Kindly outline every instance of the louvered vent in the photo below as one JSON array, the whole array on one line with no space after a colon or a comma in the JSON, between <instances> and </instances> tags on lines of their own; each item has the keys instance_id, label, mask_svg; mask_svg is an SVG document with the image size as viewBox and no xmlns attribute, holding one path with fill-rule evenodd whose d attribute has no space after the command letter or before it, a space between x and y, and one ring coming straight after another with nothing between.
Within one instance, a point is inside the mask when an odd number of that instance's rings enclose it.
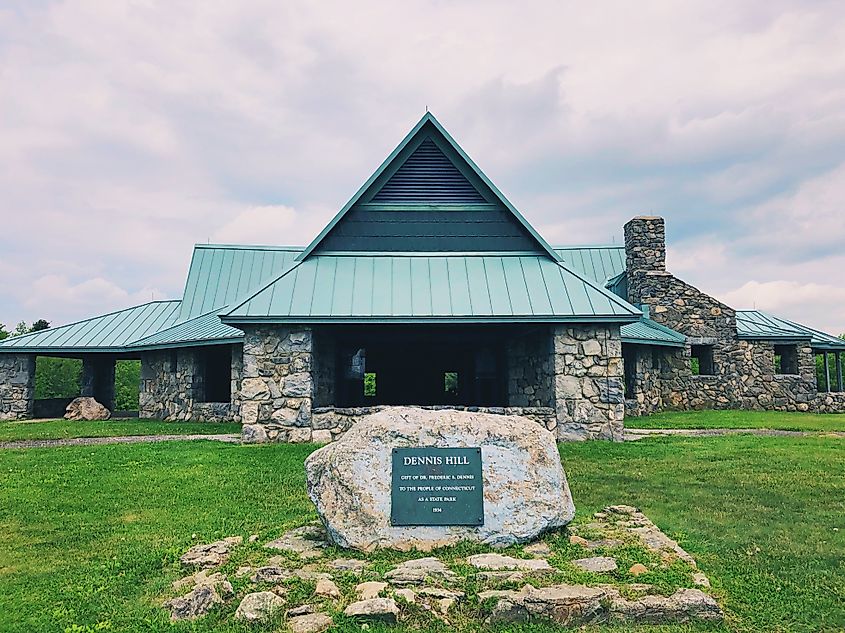
<instances>
[{"instance_id":1,"label":"louvered vent","mask_svg":"<svg viewBox=\"0 0 845 633\"><path fill-rule=\"evenodd\" d=\"M430 138L426 138L373 198L372 202L434 202L457 203L482 203L487 202L481 195Z\"/></svg>"}]
</instances>

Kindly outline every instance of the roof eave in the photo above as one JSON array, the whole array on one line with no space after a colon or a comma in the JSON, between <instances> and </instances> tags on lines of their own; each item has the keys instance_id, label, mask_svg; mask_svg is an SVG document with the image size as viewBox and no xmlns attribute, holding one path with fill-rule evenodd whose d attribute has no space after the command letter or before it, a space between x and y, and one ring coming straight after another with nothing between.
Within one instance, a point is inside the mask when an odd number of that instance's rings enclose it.
<instances>
[{"instance_id":1,"label":"roof eave","mask_svg":"<svg viewBox=\"0 0 845 633\"><path fill-rule=\"evenodd\" d=\"M377 324L446 324L459 323L463 324L512 323L617 323L622 324L636 322L639 317L624 315L591 315L555 316L547 315L525 316L456 316L434 317L352 317L348 316L330 317L296 317L223 315L220 320L229 325L274 323L279 324L349 324L362 323Z\"/></svg>"}]
</instances>

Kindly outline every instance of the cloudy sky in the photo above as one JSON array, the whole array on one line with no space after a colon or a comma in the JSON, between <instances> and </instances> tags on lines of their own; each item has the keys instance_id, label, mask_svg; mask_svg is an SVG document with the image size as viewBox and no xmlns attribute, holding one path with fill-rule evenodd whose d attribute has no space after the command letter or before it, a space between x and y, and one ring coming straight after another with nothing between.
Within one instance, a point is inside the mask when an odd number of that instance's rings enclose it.
<instances>
[{"instance_id":1,"label":"cloudy sky","mask_svg":"<svg viewBox=\"0 0 845 633\"><path fill-rule=\"evenodd\" d=\"M179 297L194 242L306 244L337 211L429 107L487 174L549 241L555 244L621 243L622 223L644 211L667 218L670 271L737 308L759 307L838 334L845 329L845 6L836 2L731 1L683 2L349 2L85 1L5 0L0 12L0 323L45 318L56 325L147 300Z\"/></svg>"}]
</instances>

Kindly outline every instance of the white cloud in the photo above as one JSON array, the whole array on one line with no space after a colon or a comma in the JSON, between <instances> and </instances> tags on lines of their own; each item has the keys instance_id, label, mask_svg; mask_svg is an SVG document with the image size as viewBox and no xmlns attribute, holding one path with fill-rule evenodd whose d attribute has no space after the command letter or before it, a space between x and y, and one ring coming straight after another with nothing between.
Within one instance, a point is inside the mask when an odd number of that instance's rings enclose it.
<instances>
[{"instance_id":1,"label":"white cloud","mask_svg":"<svg viewBox=\"0 0 845 633\"><path fill-rule=\"evenodd\" d=\"M774 0L697 2L609 3L541 2L529 10L511 2L296 3L169 0L144 2L79 0L37 3L21 0L0 5L0 75L9 89L0 94L0 321L35 320L49 312L55 322L97 313L156 288L173 297L181 291L193 242L218 241L306 244L359 187L428 106L522 212L554 242L612 241L628 218L646 210L667 216L672 268L703 289L726 295L746 281L840 284L835 274L844 233L838 204L845 194L841 151L845 138L845 8L838 4ZM815 324L832 311L822 306L806 313ZM45 279L54 279L58 300L50 304ZM38 281L44 287L38 300L29 295Z\"/></svg>"}]
</instances>

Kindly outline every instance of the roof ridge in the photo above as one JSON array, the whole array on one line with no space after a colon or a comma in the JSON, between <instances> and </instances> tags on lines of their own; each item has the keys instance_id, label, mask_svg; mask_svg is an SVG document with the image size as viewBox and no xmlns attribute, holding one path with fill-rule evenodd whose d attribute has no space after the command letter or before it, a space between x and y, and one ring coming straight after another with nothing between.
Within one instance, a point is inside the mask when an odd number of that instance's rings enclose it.
<instances>
[{"instance_id":1,"label":"roof ridge","mask_svg":"<svg viewBox=\"0 0 845 633\"><path fill-rule=\"evenodd\" d=\"M297 252L304 250L305 246L277 245L251 244L237 244L215 243L195 243L193 248L222 249L257 250L275 250Z\"/></svg>"}]
</instances>

